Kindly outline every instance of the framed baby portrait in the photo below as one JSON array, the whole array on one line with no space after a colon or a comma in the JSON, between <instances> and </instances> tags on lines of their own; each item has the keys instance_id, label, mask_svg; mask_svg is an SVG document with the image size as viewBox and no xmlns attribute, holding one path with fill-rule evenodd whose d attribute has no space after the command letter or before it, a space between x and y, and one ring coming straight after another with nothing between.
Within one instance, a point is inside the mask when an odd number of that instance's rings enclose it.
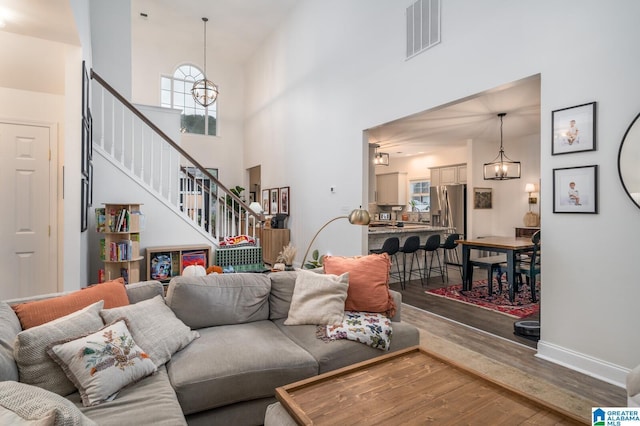
<instances>
[{"instance_id":1,"label":"framed baby portrait","mask_svg":"<svg viewBox=\"0 0 640 426\"><path fill-rule=\"evenodd\" d=\"M553 213L579 213L594 214L598 213L598 165L591 165L589 166L563 168L553 169Z\"/></svg>"},{"instance_id":2,"label":"framed baby portrait","mask_svg":"<svg viewBox=\"0 0 640 426\"><path fill-rule=\"evenodd\" d=\"M596 150L596 102L589 103L572 107L556 110L552 112L552 155L556 155L587 151L592 151Z\"/></svg>"}]
</instances>

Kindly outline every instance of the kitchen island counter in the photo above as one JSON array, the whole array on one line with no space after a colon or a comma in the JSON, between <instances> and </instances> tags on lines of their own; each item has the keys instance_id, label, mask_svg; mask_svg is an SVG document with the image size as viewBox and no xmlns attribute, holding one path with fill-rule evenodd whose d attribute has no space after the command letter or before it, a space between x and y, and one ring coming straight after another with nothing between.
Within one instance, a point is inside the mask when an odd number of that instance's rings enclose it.
<instances>
[{"instance_id":1,"label":"kitchen island counter","mask_svg":"<svg viewBox=\"0 0 640 426\"><path fill-rule=\"evenodd\" d=\"M408 237L417 235L420 239L420 246L424 245L429 236L436 234L441 234L441 242L443 242L450 229L445 227L428 225L410 224L405 224L401 228L391 224L384 226L377 225L369 227L368 244L368 249L378 249L382 247L386 239L392 237L398 237L400 241L401 248ZM398 278L392 277L389 282L395 282ZM437 272L432 274L433 276L440 275ZM397 260L402 263L401 257ZM395 264L392 269L396 270Z\"/></svg>"},{"instance_id":2,"label":"kitchen island counter","mask_svg":"<svg viewBox=\"0 0 640 426\"><path fill-rule=\"evenodd\" d=\"M422 232L431 233L443 233L447 232L448 228L444 227L428 225L429 224L409 224L405 223L403 227L398 227L394 225L378 226L370 226L368 231L370 236L373 234L387 234L418 233Z\"/></svg>"}]
</instances>

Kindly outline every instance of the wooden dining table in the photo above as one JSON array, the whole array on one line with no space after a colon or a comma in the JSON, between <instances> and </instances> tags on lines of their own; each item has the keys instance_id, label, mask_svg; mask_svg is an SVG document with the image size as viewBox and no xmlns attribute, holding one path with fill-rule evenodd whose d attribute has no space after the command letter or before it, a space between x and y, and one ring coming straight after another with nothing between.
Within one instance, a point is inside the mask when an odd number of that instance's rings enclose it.
<instances>
[{"instance_id":1,"label":"wooden dining table","mask_svg":"<svg viewBox=\"0 0 640 426\"><path fill-rule=\"evenodd\" d=\"M472 270L473 266L470 262L471 254L471 250L476 249L502 253L506 253L507 267L507 274L509 294L509 300L513 302L515 295L515 272L516 260L519 254L534 249L534 244L530 238L518 237L508 237L490 236L486 237L473 239L463 239L455 241L462 246L463 280L463 290L471 290L472 286Z\"/></svg>"}]
</instances>

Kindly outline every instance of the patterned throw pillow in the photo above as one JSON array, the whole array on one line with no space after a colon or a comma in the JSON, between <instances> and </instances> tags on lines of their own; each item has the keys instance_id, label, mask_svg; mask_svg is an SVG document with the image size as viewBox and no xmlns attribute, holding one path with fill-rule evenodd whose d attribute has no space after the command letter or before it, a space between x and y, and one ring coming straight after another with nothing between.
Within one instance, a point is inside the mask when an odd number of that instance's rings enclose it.
<instances>
[{"instance_id":1,"label":"patterned throw pillow","mask_svg":"<svg viewBox=\"0 0 640 426\"><path fill-rule=\"evenodd\" d=\"M116 395L119 390L128 385L135 382L156 371L156 367L149 357L135 342L127 327L126 320L123 318L105 327L99 331L70 341L55 343L49 346L47 352L62 368L67 376L79 390L84 406L90 406L99 404Z\"/></svg>"},{"instance_id":2,"label":"patterned throw pillow","mask_svg":"<svg viewBox=\"0 0 640 426\"><path fill-rule=\"evenodd\" d=\"M390 319L380 313L376 313L345 311L344 319L342 324L334 325L327 325L324 331L320 335L330 340L346 339L366 344L367 345L387 352L390 348L392 332L392 327Z\"/></svg>"},{"instance_id":3,"label":"patterned throw pillow","mask_svg":"<svg viewBox=\"0 0 640 426\"><path fill-rule=\"evenodd\" d=\"M186 346L199 336L199 332L193 331L182 322L165 303L163 297L159 295L151 299L145 300L132 305L117 308L101 310L100 314L105 323L111 323L119 318L125 317L128 321L129 328L138 345L146 351L156 366L160 366L170 360L172 355Z\"/></svg>"}]
</instances>

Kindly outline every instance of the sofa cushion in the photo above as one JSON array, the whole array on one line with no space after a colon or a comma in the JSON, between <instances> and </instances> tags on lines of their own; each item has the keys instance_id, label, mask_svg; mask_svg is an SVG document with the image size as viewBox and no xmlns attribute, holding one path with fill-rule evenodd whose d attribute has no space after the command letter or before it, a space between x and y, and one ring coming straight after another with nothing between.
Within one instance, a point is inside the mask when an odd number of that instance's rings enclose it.
<instances>
[{"instance_id":1,"label":"sofa cushion","mask_svg":"<svg viewBox=\"0 0 640 426\"><path fill-rule=\"evenodd\" d=\"M80 393L84 406L99 405L124 387L156 371L156 367L149 357L136 343L127 326L126 319L122 318L96 332L70 340L51 344L46 351L63 370L67 376L74 384Z\"/></svg>"},{"instance_id":2,"label":"sofa cushion","mask_svg":"<svg viewBox=\"0 0 640 426\"><path fill-rule=\"evenodd\" d=\"M268 274L271 282L271 291L269 297L270 314L269 319L274 320L274 319L287 318L295 285L297 275L297 271L283 271Z\"/></svg>"},{"instance_id":3,"label":"sofa cushion","mask_svg":"<svg viewBox=\"0 0 640 426\"><path fill-rule=\"evenodd\" d=\"M103 306L103 302L99 301L79 311L39 326L20 332L17 336L14 348L14 355L19 371L20 381L29 384L38 386L64 396L76 391L75 386L68 379L62 370L50 357L46 351L49 344L58 341L79 336L99 330L104 325L99 313Z\"/></svg>"},{"instance_id":4,"label":"sofa cushion","mask_svg":"<svg viewBox=\"0 0 640 426\"><path fill-rule=\"evenodd\" d=\"M161 426L174 426L187 425L178 401L169 381L165 366L161 366L156 373L141 380L121 390L116 399L97 405L89 407L84 407L81 402L81 396L76 392L66 397L87 416L101 426L148 425Z\"/></svg>"},{"instance_id":5,"label":"sofa cushion","mask_svg":"<svg viewBox=\"0 0 640 426\"><path fill-rule=\"evenodd\" d=\"M173 356L170 362L166 364L170 379L185 414L189 414L247 400L273 396L277 387L318 374L318 365L310 354L287 338L270 320L242 324L213 327L199 330L201 337Z\"/></svg>"},{"instance_id":6,"label":"sofa cushion","mask_svg":"<svg viewBox=\"0 0 640 426\"><path fill-rule=\"evenodd\" d=\"M270 281L268 277L261 274L243 273L237 274L214 274L201 277L174 277L170 282L167 294L167 304L181 321L193 329L222 325L238 324L268 319L269 313L268 299L270 291Z\"/></svg>"},{"instance_id":7,"label":"sofa cushion","mask_svg":"<svg viewBox=\"0 0 640 426\"><path fill-rule=\"evenodd\" d=\"M300 270L297 277L289 312L284 324L289 325L315 324L324 325L341 323L344 315L344 307L347 294L349 274L345 273L339 276L328 274L319 274L312 272Z\"/></svg>"},{"instance_id":8,"label":"sofa cushion","mask_svg":"<svg viewBox=\"0 0 640 426\"><path fill-rule=\"evenodd\" d=\"M308 325L288 326L284 324L284 320L277 320L273 323L294 342L313 356L319 365L319 374L382 355L380 350L373 348L362 343L346 340L323 341L316 336L316 326ZM392 322L393 332L389 351L394 351L419 344L419 336L418 329L411 325Z\"/></svg>"},{"instance_id":9,"label":"sofa cushion","mask_svg":"<svg viewBox=\"0 0 640 426\"><path fill-rule=\"evenodd\" d=\"M99 284L89 287L61 296L48 299L18 304L13 307L21 323L23 330L42 324L75 312L98 301L103 300L105 308L111 308L119 306L128 305L129 303L123 279L119 279Z\"/></svg>"},{"instance_id":10,"label":"sofa cushion","mask_svg":"<svg viewBox=\"0 0 640 426\"><path fill-rule=\"evenodd\" d=\"M164 298L164 287L161 282L152 280L150 281L146 281L135 283L131 283L125 286L130 305L144 300L151 299L156 296L159 295Z\"/></svg>"},{"instance_id":11,"label":"sofa cushion","mask_svg":"<svg viewBox=\"0 0 640 426\"><path fill-rule=\"evenodd\" d=\"M182 349L199 336L197 332L193 331L177 318L171 309L167 307L162 296L158 295L153 298L130 305L117 308L101 310L100 314L105 323L111 323L121 317L127 317L129 328L135 341L150 357L156 366L160 366L168 361L174 353Z\"/></svg>"},{"instance_id":12,"label":"sofa cushion","mask_svg":"<svg viewBox=\"0 0 640 426\"><path fill-rule=\"evenodd\" d=\"M71 402L61 396L38 387L13 381L2 381L0 385L0 424L22 425L20 424L39 425L90 426L97 424L84 416L82 412Z\"/></svg>"},{"instance_id":13,"label":"sofa cushion","mask_svg":"<svg viewBox=\"0 0 640 426\"><path fill-rule=\"evenodd\" d=\"M17 335L21 330L21 326L18 318L12 308L5 301L0 301L0 381L9 380L18 381L19 377L18 370L13 354L13 348L15 339Z\"/></svg>"},{"instance_id":14,"label":"sofa cushion","mask_svg":"<svg viewBox=\"0 0 640 426\"><path fill-rule=\"evenodd\" d=\"M391 265L390 257L386 253L363 256L349 257L325 256L323 264L325 273L339 275L349 271L349 287L345 310L384 313L389 317L393 317L395 313L395 304L389 292L389 273Z\"/></svg>"}]
</instances>

